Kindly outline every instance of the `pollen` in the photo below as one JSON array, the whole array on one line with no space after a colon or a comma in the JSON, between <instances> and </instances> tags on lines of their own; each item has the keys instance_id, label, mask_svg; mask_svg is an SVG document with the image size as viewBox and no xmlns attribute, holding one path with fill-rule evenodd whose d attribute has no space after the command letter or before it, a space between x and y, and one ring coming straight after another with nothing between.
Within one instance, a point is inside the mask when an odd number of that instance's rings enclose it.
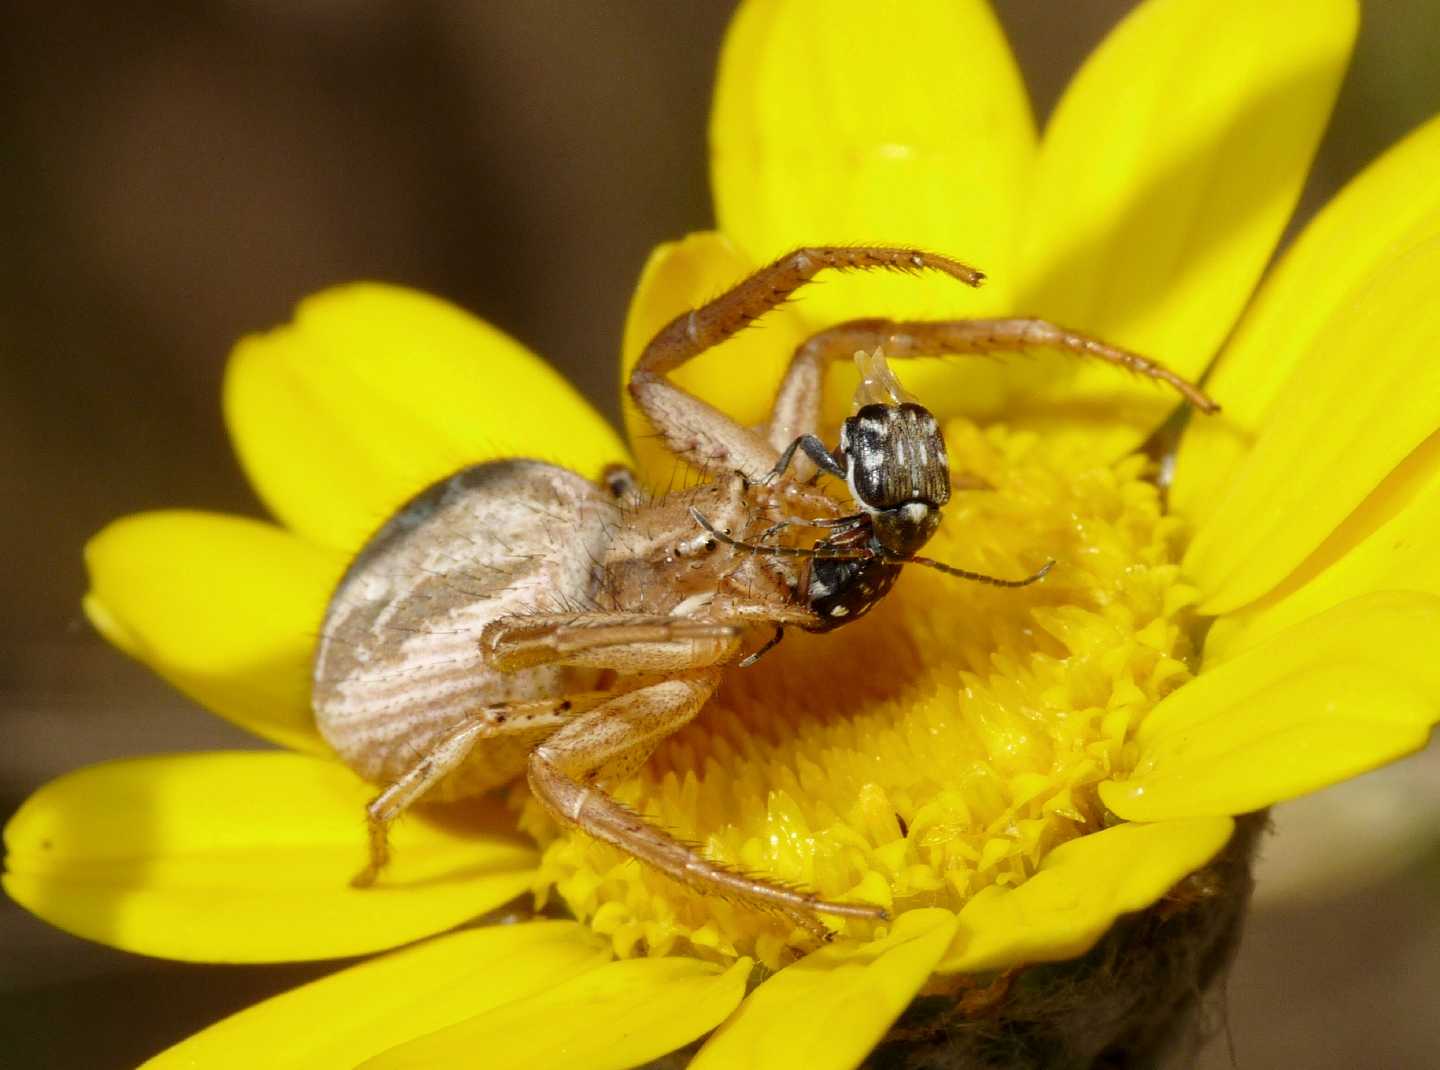
<instances>
[{"instance_id":1,"label":"pollen","mask_svg":"<svg viewBox=\"0 0 1440 1070\"><path fill-rule=\"evenodd\" d=\"M615 792L623 802L719 861L839 900L875 903L892 915L933 906L957 910L982 888L1023 883L1055 846L1108 824L1095 785L1134 764L1133 734L1153 705L1189 678L1196 592L1179 573L1185 532L1144 477L1145 459L1086 457L1036 435L954 421L944 429L953 471L981 489L957 490L925 554L955 566L1004 578L1025 577L1054 559L1045 581L1018 590L989 587L915 566L865 619L824 635L794 633L752 668L730 670L722 689L693 723L661 743L645 767ZM749 954L774 969L815 947L815 937L784 919L689 889L581 833L561 832L530 800L522 799L524 826L544 847L536 894L557 899L628 957L685 951L722 961ZM875 922L825 918L838 934L875 936Z\"/></svg>"}]
</instances>

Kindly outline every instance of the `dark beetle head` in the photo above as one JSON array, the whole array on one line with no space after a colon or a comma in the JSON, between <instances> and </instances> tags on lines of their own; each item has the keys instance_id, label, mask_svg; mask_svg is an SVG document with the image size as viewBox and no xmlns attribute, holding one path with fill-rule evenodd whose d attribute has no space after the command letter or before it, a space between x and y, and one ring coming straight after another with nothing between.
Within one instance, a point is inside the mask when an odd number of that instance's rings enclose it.
<instances>
[{"instance_id":1,"label":"dark beetle head","mask_svg":"<svg viewBox=\"0 0 1440 1070\"><path fill-rule=\"evenodd\" d=\"M889 592L900 572L902 565L877 556L866 559L818 557L811 561L806 595L808 605L815 618L813 624L804 625L810 631L828 631L861 618Z\"/></svg>"},{"instance_id":2,"label":"dark beetle head","mask_svg":"<svg viewBox=\"0 0 1440 1070\"><path fill-rule=\"evenodd\" d=\"M847 480L855 503L871 517L874 536L887 555L911 557L930 539L941 521L941 509L951 497L948 458L938 425L932 414L920 404L908 400L899 404L868 403L842 424L838 454L846 464Z\"/></svg>"}]
</instances>

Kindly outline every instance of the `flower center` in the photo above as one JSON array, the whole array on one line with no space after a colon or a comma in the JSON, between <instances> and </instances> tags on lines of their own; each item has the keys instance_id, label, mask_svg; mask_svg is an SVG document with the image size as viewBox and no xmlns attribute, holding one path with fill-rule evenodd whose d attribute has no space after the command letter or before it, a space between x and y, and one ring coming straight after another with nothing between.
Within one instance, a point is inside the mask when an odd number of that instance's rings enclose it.
<instances>
[{"instance_id":1,"label":"flower center","mask_svg":"<svg viewBox=\"0 0 1440 1070\"><path fill-rule=\"evenodd\" d=\"M913 567L869 617L827 635L792 633L755 667L734 670L697 720L661 744L643 770L615 792L622 801L718 860L839 899L879 903L893 914L920 907L959 908L982 887L1022 883L1056 845L1101 828L1106 818L1094 786L1134 763L1130 738L1150 707L1189 677L1189 616L1196 592L1180 580L1183 526L1164 512L1156 489L1141 479L1142 457L1109 462L1025 433L953 421L945 430L953 471L982 480L987 489L957 491L926 554L963 568L1021 578L1053 557L1057 563L1044 582L1019 590L993 588ZM815 939L783 920L688 890L611 847L555 827L527 800L522 824L545 846L539 879L597 931L610 935L620 956L685 950L724 959L751 954L774 969ZM869 936L870 923L826 919L856 936Z\"/></svg>"}]
</instances>

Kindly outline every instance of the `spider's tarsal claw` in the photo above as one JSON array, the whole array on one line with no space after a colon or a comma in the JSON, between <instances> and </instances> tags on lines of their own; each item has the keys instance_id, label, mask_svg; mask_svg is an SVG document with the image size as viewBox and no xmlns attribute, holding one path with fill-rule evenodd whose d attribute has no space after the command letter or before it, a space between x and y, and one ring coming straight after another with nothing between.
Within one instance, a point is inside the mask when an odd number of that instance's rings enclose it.
<instances>
[{"instance_id":1,"label":"spider's tarsal claw","mask_svg":"<svg viewBox=\"0 0 1440 1070\"><path fill-rule=\"evenodd\" d=\"M889 914L883 907L867 903L821 900L814 902L813 907L816 913L840 916L872 921L889 921Z\"/></svg>"},{"instance_id":2,"label":"spider's tarsal claw","mask_svg":"<svg viewBox=\"0 0 1440 1070\"><path fill-rule=\"evenodd\" d=\"M352 877L349 883L352 888L361 889L372 887L378 878L378 868L372 865L368 865Z\"/></svg>"}]
</instances>

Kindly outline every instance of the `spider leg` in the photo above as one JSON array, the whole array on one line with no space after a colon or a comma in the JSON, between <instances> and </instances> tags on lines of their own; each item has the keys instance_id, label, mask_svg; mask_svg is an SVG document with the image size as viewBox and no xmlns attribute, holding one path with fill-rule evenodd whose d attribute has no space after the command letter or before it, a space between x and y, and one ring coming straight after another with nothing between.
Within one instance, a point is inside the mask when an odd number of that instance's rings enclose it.
<instances>
[{"instance_id":1,"label":"spider leg","mask_svg":"<svg viewBox=\"0 0 1440 1070\"><path fill-rule=\"evenodd\" d=\"M799 249L764 267L704 306L679 315L659 331L643 351L632 372L628 385L631 396L674 453L702 469L735 471L758 483L775 467L779 452L797 435L779 443L738 424L668 380L668 373L728 338L782 302L822 270L936 270L976 286L984 277L977 271L947 257L912 249L881 247L812 247Z\"/></svg>"},{"instance_id":2,"label":"spider leg","mask_svg":"<svg viewBox=\"0 0 1440 1070\"><path fill-rule=\"evenodd\" d=\"M858 351L872 352L881 347L888 358L984 355L996 352L1015 352L1030 348L1043 348L1099 360L1167 384L1202 411L1218 412L1218 405L1192 383L1155 361L1080 332L1033 317L897 322L881 319L858 319L829 328L812 336L797 349L777 394L765 435L771 446L780 451L801 436L814 433L819 427L824 372L833 361L849 358Z\"/></svg>"},{"instance_id":3,"label":"spider leg","mask_svg":"<svg viewBox=\"0 0 1440 1070\"><path fill-rule=\"evenodd\" d=\"M480 645L490 666L505 673L548 664L609 669L621 673L662 673L718 664L728 659L740 645L740 628L726 623L676 616L599 612L579 614L528 614L503 617L489 624L481 634Z\"/></svg>"},{"instance_id":4,"label":"spider leg","mask_svg":"<svg viewBox=\"0 0 1440 1070\"><path fill-rule=\"evenodd\" d=\"M605 692L588 692L554 698L494 705L468 714L416 759L415 763L388 786L366 806L369 852L368 865L351 881L356 888L372 885L389 861L388 828L393 821L461 766L481 740L493 741L508 738L522 746L544 738L580 714L611 697Z\"/></svg>"},{"instance_id":5,"label":"spider leg","mask_svg":"<svg viewBox=\"0 0 1440 1070\"><path fill-rule=\"evenodd\" d=\"M829 914L872 919L884 918L881 908L862 904L825 901L815 894L740 872L706 858L697 845L686 843L660 829L613 798L600 785L625 778L642 763L659 740L680 728L698 713L718 685L721 673L714 668L698 670L630 692L598 707L554 734L531 754L527 780L536 798L557 820L621 850L700 893L727 897L780 913L823 939L829 934L816 915Z\"/></svg>"}]
</instances>

